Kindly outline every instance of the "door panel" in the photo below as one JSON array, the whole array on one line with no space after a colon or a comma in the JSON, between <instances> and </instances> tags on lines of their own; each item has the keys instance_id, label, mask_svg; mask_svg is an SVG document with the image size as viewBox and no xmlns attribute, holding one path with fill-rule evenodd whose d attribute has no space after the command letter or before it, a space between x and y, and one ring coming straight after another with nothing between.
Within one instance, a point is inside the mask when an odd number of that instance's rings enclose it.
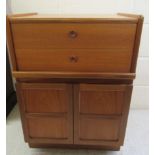
<instances>
[{"instance_id":1,"label":"door panel","mask_svg":"<svg viewBox=\"0 0 155 155\"><path fill-rule=\"evenodd\" d=\"M125 86L104 85L93 85L82 84L84 85L80 85L79 101L79 109L80 113L89 114L122 114L122 108L124 100L124 96Z\"/></svg>"},{"instance_id":2,"label":"door panel","mask_svg":"<svg viewBox=\"0 0 155 155\"><path fill-rule=\"evenodd\" d=\"M68 134L67 118L65 117L28 117L27 119L29 131L29 134L31 138L44 138L61 139L67 139L69 135Z\"/></svg>"},{"instance_id":3,"label":"door panel","mask_svg":"<svg viewBox=\"0 0 155 155\"><path fill-rule=\"evenodd\" d=\"M107 141L105 140L115 141L115 140L117 141L119 137L119 136L120 118L114 117L107 117L107 118L95 116L80 116L79 125L79 136L80 140L100 140Z\"/></svg>"},{"instance_id":4,"label":"door panel","mask_svg":"<svg viewBox=\"0 0 155 155\"><path fill-rule=\"evenodd\" d=\"M128 87L125 85L108 85L86 84L81 84L79 85L74 85L74 142L75 144L92 145L116 145L114 146L120 145L121 142L122 144L122 139L121 132L124 132L124 128L122 128L127 120L123 120L124 116L124 110L126 106L126 100Z\"/></svg>"},{"instance_id":5,"label":"door panel","mask_svg":"<svg viewBox=\"0 0 155 155\"><path fill-rule=\"evenodd\" d=\"M73 119L72 98L72 85L66 84L62 84L40 83L18 83L17 86L19 93L20 91L21 105L22 111L24 111L24 120L26 128L26 130L29 143L37 143L58 144L72 144L73 142Z\"/></svg>"},{"instance_id":6,"label":"door panel","mask_svg":"<svg viewBox=\"0 0 155 155\"><path fill-rule=\"evenodd\" d=\"M62 84L32 84L26 84L28 85L23 85L23 92L25 107L25 111L27 112L34 113L38 113L43 112L48 113L57 112L62 113L66 113L68 109L70 96L68 91L70 91L68 85Z\"/></svg>"}]
</instances>

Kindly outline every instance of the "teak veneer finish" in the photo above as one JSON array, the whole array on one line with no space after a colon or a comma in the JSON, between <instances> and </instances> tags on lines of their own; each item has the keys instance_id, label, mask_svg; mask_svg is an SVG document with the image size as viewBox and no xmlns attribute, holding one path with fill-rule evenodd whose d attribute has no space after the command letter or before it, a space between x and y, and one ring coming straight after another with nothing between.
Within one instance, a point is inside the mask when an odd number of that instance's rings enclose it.
<instances>
[{"instance_id":1,"label":"teak veneer finish","mask_svg":"<svg viewBox=\"0 0 155 155\"><path fill-rule=\"evenodd\" d=\"M35 13L21 14L7 16L7 43L9 51L10 59L13 68L12 73L16 80L16 85L25 141L29 143L30 147L51 147L92 148L118 150L123 145L132 91L132 85L135 73L139 46L143 22L143 16L120 13L116 15L42 15Z\"/></svg>"}]
</instances>

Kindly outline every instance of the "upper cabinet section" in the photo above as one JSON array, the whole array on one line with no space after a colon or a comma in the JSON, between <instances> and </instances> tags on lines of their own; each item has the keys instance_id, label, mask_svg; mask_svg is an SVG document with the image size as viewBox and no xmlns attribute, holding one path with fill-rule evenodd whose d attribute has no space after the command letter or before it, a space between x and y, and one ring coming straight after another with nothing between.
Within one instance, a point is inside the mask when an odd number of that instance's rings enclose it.
<instances>
[{"instance_id":1,"label":"upper cabinet section","mask_svg":"<svg viewBox=\"0 0 155 155\"><path fill-rule=\"evenodd\" d=\"M139 46L143 17L141 16L124 14L112 15L44 15L40 15L33 13L32 14L14 15L7 17L7 33L8 43L14 71L31 72L40 72L43 76L43 72L64 72L77 73L81 72L94 73L134 73L135 71L136 64Z\"/></svg>"}]
</instances>

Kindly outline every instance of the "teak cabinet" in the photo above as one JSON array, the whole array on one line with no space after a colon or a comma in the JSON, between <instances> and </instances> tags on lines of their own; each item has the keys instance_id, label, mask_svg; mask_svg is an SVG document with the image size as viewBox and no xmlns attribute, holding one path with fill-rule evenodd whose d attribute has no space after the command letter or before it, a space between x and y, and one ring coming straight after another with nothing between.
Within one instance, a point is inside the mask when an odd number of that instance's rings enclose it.
<instances>
[{"instance_id":1,"label":"teak cabinet","mask_svg":"<svg viewBox=\"0 0 155 155\"><path fill-rule=\"evenodd\" d=\"M62 16L58 15L41 15L34 13L26 14L12 15L7 17L7 42L9 49L10 60L12 63L12 73L16 80L16 85L18 98L25 141L32 147L54 147L87 148L97 148L118 150L123 145L132 91L132 85L135 74L139 45L143 22L143 16L120 13L116 15L66 15Z\"/></svg>"}]
</instances>

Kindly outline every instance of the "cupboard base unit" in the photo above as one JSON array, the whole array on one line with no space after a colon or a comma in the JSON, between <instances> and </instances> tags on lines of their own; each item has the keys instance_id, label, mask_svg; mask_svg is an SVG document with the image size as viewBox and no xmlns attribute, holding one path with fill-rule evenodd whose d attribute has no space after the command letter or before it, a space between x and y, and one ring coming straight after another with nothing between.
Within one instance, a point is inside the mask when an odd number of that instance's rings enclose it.
<instances>
[{"instance_id":1,"label":"cupboard base unit","mask_svg":"<svg viewBox=\"0 0 155 155\"><path fill-rule=\"evenodd\" d=\"M98 146L107 147L114 146L114 148L119 148L123 143L128 112L130 103L130 99L132 90L132 85L126 85L118 84L114 85L104 84L76 84L52 83L24 83L18 82L16 85L19 101L22 119L23 119L23 125L25 140L29 143L34 145L37 144L44 146L47 146L51 144L63 144L91 146Z\"/></svg>"},{"instance_id":2,"label":"cupboard base unit","mask_svg":"<svg viewBox=\"0 0 155 155\"><path fill-rule=\"evenodd\" d=\"M92 16L86 15L65 15L61 17L60 15L41 15L34 13L29 14L11 15L7 17L7 42L9 50L9 54L12 65L12 73L16 80L16 88L25 142L31 147L38 147L42 148L46 147L102 149L109 150L119 150L123 144L125 135L132 91L135 74L138 52L143 21L143 16L139 15L124 14L120 13L116 15L96 15Z\"/></svg>"}]
</instances>

